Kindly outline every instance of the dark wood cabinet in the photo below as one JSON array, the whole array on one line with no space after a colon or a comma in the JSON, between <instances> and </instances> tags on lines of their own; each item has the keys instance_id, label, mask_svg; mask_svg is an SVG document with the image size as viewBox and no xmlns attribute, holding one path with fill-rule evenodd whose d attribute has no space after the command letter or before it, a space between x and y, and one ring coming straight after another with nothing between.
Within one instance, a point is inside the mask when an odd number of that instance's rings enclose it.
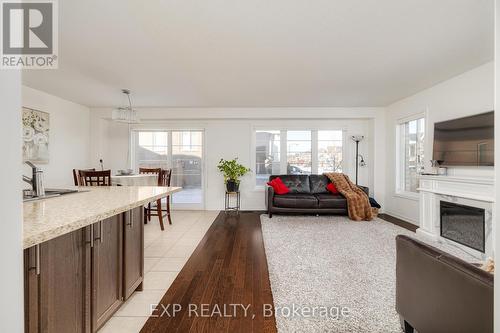
<instances>
[{"instance_id":1,"label":"dark wood cabinet","mask_svg":"<svg viewBox=\"0 0 500 333\"><path fill-rule=\"evenodd\" d=\"M123 292L125 300L129 298L135 290L142 290L142 286L144 275L144 236L143 213L143 207L138 207L124 214L123 234L124 246L124 256L123 267L124 271L123 286Z\"/></svg>"},{"instance_id":2,"label":"dark wood cabinet","mask_svg":"<svg viewBox=\"0 0 500 333\"><path fill-rule=\"evenodd\" d=\"M123 302L123 292L122 283L123 279L122 266L122 236L123 214L120 214L97 223L92 226L94 240L92 250L92 325L96 332L113 314L120 306Z\"/></svg>"},{"instance_id":3,"label":"dark wood cabinet","mask_svg":"<svg viewBox=\"0 0 500 333\"><path fill-rule=\"evenodd\" d=\"M144 240L143 207L134 209L29 248L24 251L25 333L57 333L61 332L84 333L96 332L116 311L135 290L141 290L144 276Z\"/></svg>"},{"instance_id":4,"label":"dark wood cabinet","mask_svg":"<svg viewBox=\"0 0 500 333\"><path fill-rule=\"evenodd\" d=\"M90 282L90 241L88 237L88 228L84 228L56 238L29 249L25 250L25 290L26 332L65 332L86 333L92 331L89 318Z\"/></svg>"}]
</instances>

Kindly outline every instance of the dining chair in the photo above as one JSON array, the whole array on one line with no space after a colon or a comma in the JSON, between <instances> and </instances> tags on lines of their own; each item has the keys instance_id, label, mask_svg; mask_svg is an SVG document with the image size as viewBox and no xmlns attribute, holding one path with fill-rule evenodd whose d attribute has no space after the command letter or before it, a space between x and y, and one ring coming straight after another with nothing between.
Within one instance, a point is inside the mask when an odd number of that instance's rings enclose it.
<instances>
[{"instance_id":1,"label":"dining chair","mask_svg":"<svg viewBox=\"0 0 500 333\"><path fill-rule=\"evenodd\" d=\"M152 174L159 175L162 169L163 168L144 168L140 167L139 170L139 174Z\"/></svg>"},{"instance_id":2,"label":"dining chair","mask_svg":"<svg viewBox=\"0 0 500 333\"><path fill-rule=\"evenodd\" d=\"M160 182L160 174L162 170L161 168L144 168L140 167L139 170L139 174L150 174L157 175L158 179L158 185ZM152 209L151 203L148 203L144 208L144 223L147 224L147 222L151 220L151 207ZM163 221L160 221L160 225L162 230L163 230Z\"/></svg>"},{"instance_id":3,"label":"dining chair","mask_svg":"<svg viewBox=\"0 0 500 333\"><path fill-rule=\"evenodd\" d=\"M162 170L162 173L159 180L159 186L168 187L172 186L171 185L172 173L172 169L164 169L166 170ZM168 219L170 225L172 225L171 214L170 208L171 200L170 196L169 194L166 198L166 209L161 212L165 212Z\"/></svg>"},{"instance_id":4,"label":"dining chair","mask_svg":"<svg viewBox=\"0 0 500 333\"><path fill-rule=\"evenodd\" d=\"M146 223L151 220L151 216L158 216L161 230L164 230L163 217L167 216L170 225L172 225L171 215L170 208L170 196L166 196L166 209L163 209L161 199L156 201L156 206L152 205L150 202L146 208L145 206L144 222ZM158 186L166 187L170 186L171 180L172 170L168 169L164 170L160 168L152 169L144 168L140 168L138 173L149 174L158 174Z\"/></svg>"},{"instance_id":5,"label":"dining chair","mask_svg":"<svg viewBox=\"0 0 500 333\"><path fill-rule=\"evenodd\" d=\"M90 168L92 169L85 169L81 170L77 169L73 169L73 173L74 185L77 186L83 186L84 181L80 174L81 171L95 171L95 168Z\"/></svg>"},{"instance_id":6,"label":"dining chair","mask_svg":"<svg viewBox=\"0 0 500 333\"><path fill-rule=\"evenodd\" d=\"M83 186L111 186L111 170L98 171L80 170L79 173L80 176L83 181Z\"/></svg>"}]
</instances>

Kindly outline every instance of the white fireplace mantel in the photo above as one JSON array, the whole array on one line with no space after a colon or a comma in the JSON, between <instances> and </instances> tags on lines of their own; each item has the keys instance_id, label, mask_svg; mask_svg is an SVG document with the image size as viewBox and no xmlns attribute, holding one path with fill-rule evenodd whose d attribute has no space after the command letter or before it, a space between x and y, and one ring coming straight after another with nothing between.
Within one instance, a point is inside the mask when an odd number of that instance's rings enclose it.
<instances>
[{"instance_id":1,"label":"white fireplace mantel","mask_svg":"<svg viewBox=\"0 0 500 333\"><path fill-rule=\"evenodd\" d=\"M480 177L482 178L447 176L423 175L420 178L419 197L420 221L417 233L430 238L436 241L449 244L457 247L479 259L484 259L488 257L493 257L493 242L494 238L492 224L492 213L495 200L494 191L494 180L491 178ZM445 238L441 237L440 228L440 201L450 202L485 209L485 253L480 252Z\"/></svg>"}]
</instances>

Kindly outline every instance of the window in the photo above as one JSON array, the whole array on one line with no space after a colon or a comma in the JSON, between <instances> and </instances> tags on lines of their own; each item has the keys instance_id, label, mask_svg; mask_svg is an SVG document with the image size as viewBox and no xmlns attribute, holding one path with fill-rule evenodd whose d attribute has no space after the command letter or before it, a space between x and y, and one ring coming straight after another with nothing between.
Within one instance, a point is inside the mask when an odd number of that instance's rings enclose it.
<instances>
[{"instance_id":1,"label":"window","mask_svg":"<svg viewBox=\"0 0 500 333\"><path fill-rule=\"evenodd\" d=\"M418 186L418 175L424 170L424 149L425 127L425 117L418 117L402 122L398 125L399 139L399 144L400 146L398 150L399 154L397 160L399 164L398 170L399 174L398 177L399 182L397 191L400 193L416 193Z\"/></svg>"},{"instance_id":2,"label":"window","mask_svg":"<svg viewBox=\"0 0 500 333\"><path fill-rule=\"evenodd\" d=\"M318 173L331 172L342 172L342 147L343 131L318 131Z\"/></svg>"},{"instance_id":3,"label":"window","mask_svg":"<svg viewBox=\"0 0 500 333\"><path fill-rule=\"evenodd\" d=\"M142 167L147 168L159 168L157 167L167 168L168 162L168 133L163 131L149 131L145 132L137 132L137 145L135 151L136 168Z\"/></svg>"},{"instance_id":4,"label":"window","mask_svg":"<svg viewBox=\"0 0 500 333\"><path fill-rule=\"evenodd\" d=\"M276 131L256 131L256 143L255 147L256 151L256 165L255 169L256 181L256 186L263 186L268 180L270 175L280 173L280 131L274 130Z\"/></svg>"},{"instance_id":5,"label":"window","mask_svg":"<svg viewBox=\"0 0 500 333\"><path fill-rule=\"evenodd\" d=\"M329 172L342 172L343 146L343 140L344 134L342 130L255 130L255 184L259 187L265 185L271 174L305 174Z\"/></svg>"},{"instance_id":6,"label":"window","mask_svg":"<svg viewBox=\"0 0 500 333\"><path fill-rule=\"evenodd\" d=\"M202 140L201 139L201 132L197 131L172 131L173 141L173 147L177 148L177 153L188 152L195 152L200 150Z\"/></svg>"},{"instance_id":7,"label":"window","mask_svg":"<svg viewBox=\"0 0 500 333\"><path fill-rule=\"evenodd\" d=\"M287 131L287 174L310 174L312 169L312 154L311 131Z\"/></svg>"}]
</instances>

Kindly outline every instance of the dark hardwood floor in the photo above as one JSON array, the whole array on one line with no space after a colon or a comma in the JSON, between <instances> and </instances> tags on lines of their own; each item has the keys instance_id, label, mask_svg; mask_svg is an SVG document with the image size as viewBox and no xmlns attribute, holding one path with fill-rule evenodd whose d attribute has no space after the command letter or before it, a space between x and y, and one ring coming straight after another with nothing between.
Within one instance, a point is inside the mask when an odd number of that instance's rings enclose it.
<instances>
[{"instance_id":1,"label":"dark hardwood floor","mask_svg":"<svg viewBox=\"0 0 500 333\"><path fill-rule=\"evenodd\" d=\"M276 332L275 316L264 316L264 306L273 306L273 302L261 229L260 216L263 212L253 212L227 213L221 212L218 216L169 289L162 299L159 305L142 329L141 333L167 332ZM380 218L415 232L416 226L386 214L379 214ZM249 307L246 311L242 307Z\"/></svg>"},{"instance_id":2,"label":"dark hardwood floor","mask_svg":"<svg viewBox=\"0 0 500 333\"><path fill-rule=\"evenodd\" d=\"M227 214L222 211L218 216L161 301L160 304L141 330L142 333L161 332L276 332L275 316L264 316L264 307L273 305L266 258L263 243L259 213L245 212ZM173 307L180 311L173 314ZM242 308L250 306L246 311Z\"/></svg>"}]
</instances>

